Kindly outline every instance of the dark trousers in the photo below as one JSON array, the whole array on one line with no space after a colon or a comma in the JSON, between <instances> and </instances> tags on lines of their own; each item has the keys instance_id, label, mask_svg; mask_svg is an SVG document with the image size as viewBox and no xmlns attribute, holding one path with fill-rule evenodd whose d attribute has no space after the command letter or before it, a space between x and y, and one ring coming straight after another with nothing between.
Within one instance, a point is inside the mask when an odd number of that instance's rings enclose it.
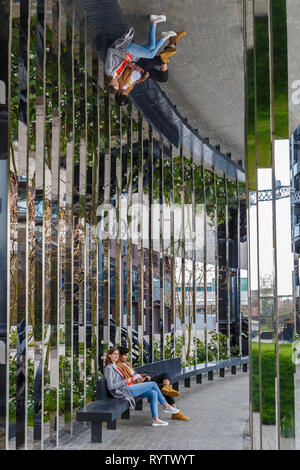
<instances>
[{"instance_id":1,"label":"dark trousers","mask_svg":"<svg viewBox=\"0 0 300 470\"><path fill-rule=\"evenodd\" d=\"M151 381L153 381L157 383L160 389L164 386L163 381L163 380L167 379L170 380L170 376L166 373L164 373L155 376L151 378ZM166 396L164 394L165 400L166 398L167 403L173 406L175 403L174 397Z\"/></svg>"},{"instance_id":2,"label":"dark trousers","mask_svg":"<svg viewBox=\"0 0 300 470\"><path fill-rule=\"evenodd\" d=\"M158 70L154 67L160 67L163 63L160 57L161 56L156 56L152 59L148 59L142 58L138 60L137 65L143 68L145 72L149 72L149 77L154 80L160 82L167 82L168 80L168 71L164 71Z\"/></svg>"}]
</instances>

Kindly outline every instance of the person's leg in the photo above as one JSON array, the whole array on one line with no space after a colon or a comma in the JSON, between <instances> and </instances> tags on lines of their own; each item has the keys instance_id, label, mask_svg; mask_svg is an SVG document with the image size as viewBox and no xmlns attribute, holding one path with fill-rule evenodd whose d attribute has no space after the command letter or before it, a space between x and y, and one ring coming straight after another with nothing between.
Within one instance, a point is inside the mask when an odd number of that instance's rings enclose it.
<instances>
[{"instance_id":1,"label":"person's leg","mask_svg":"<svg viewBox=\"0 0 300 470\"><path fill-rule=\"evenodd\" d=\"M142 58L137 61L136 65L137 65L143 69L145 73L149 72L150 74L150 70L156 67L157 65L157 57L159 57L160 56L156 56L155 58L149 59Z\"/></svg>"},{"instance_id":2,"label":"person's leg","mask_svg":"<svg viewBox=\"0 0 300 470\"><path fill-rule=\"evenodd\" d=\"M158 50L162 45L165 41L161 38L157 40L153 49L151 49L145 46L141 46L133 42L129 45L128 49L128 53L132 56L134 60L138 60L139 58L143 58L152 59L155 55Z\"/></svg>"},{"instance_id":3,"label":"person's leg","mask_svg":"<svg viewBox=\"0 0 300 470\"><path fill-rule=\"evenodd\" d=\"M157 52L161 47L164 43L164 40L161 38L159 38L156 42L154 48L151 49L152 57L154 57L155 56Z\"/></svg>"},{"instance_id":4,"label":"person's leg","mask_svg":"<svg viewBox=\"0 0 300 470\"><path fill-rule=\"evenodd\" d=\"M152 383L148 382L141 382L143 383L134 384L129 386L129 389L133 397L141 396L146 392L152 389L153 388L149 385Z\"/></svg>"},{"instance_id":5,"label":"person's leg","mask_svg":"<svg viewBox=\"0 0 300 470\"><path fill-rule=\"evenodd\" d=\"M156 44L155 36L156 32L156 23L151 22L150 25L148 37L148 43L143 45L139 45L133 42L132 42L128 48L129 53L134 57L149 58L149 59L154 57L153 56L150 52L151 51L155 48Z\"/></svg>"},{"instance_id":6,"label":"person's leg","mask_svg":"<svg viewBox=\"0 0 300 470\"><path fill-rule=\"evenodd\" d=\"M163 385L164 374L159 374L151 378L151 381L155 382L159 385ZM150 71L149 74L150 76Z\"/></svg>"},{"instance_id":7,"label":"person's leg","mask_svg":"<svg viewBox=\"0 0 300 470\"><path fill-rule=\"evenodd\" d=\"M158 82L160 82L164 83L168 81L168 70L164 71L155 69L150 69L149 72L149 77Z\"/></svg>"},{"instance_id":8,"label":"person's leg","mask_svg":"<svg viewBox=\"0 0 300 470\"><path fill-rule=\"evenodd\" d=\"M165 405L167 404L166 399L161 392L157 383L155 382L147 382L152 385L152 390L154 390L156 391L158 396L158 401L161 403L159 404Z\"/></svg>"},{"instance_id":9,"label":"person's leg","mask_svg":"<svg viewBox=\"0 0 300 470\"><path fill-rule=\"evenodd\" d=\"M142 394L146 393L150 390L152 390L156 391L158 396L158 400L161 404L166 406L167 404L166 400L160 391L158 386L157 383L153 382L142 382L144 383L136 384L129 386L130 391L134 397L138 396L142 396Z\"/></svg>"},{"instance_id":10,"label":"person's leg","mask_svg":"<svg viewBox=\"0 0 300 470\"><path fill-rule=\"evenodd\" d=\"M129 386L130 391L133 396L135 397L140 396L138 397L149 398L152 416L153 419L158 418L158 395L157 391L152 387L153 383L149 382L145 383L136 384Z\"/></svg>"},{"instance_id":11,"label":"person's leg","mask_svg":"<svg viewBox=\"0 0 300 470\"><path fill-rule=\"evenodd\" d=\"M157 383L160 390L165 386L165 385L170 383L169 375L167 374L160 374L158 375L153 377L151 380ZM163 394L165 398L167 403L172 406L176 405L175 404L175 401L173 397L165 395L162 393Z\"/></svg>"},{"instance_id":12,"label":"person's leg","mask_svg":"<svg viewBox=\"0 0 300 470\"><path fill-rule=\"evenodd\" d=\"M172 406L175 406L175 400L174 398L170 396L164 395L168 404Z\"/></svg>"},{"instance_id":13,"label":"person's leg","mask_svg":"<svg viewBox=\"0 0 300 470\"><path fill-rule=\"evenodd\" d=\"M158 418L158 397L157 393L153 390L148 390L150 391L146 392L146 396L150 397L149 398L151 411L152 417L153 418Z\"/></svg>"},{"instance_id":14,"label":"person's leg","mask_svg":"<svg viewBox=\"0 0 300 470\"><path fill-rule=\"evenodd\" d=\"M162 379L162 383L165 385L169 385L170 383L170 378L169 374L165 373L164 372Z\"/></svg>"},{"instance_id":15,"label":"person's leg","mask_svg":"<svg viewBox=\"0 0 300 470\"><path fill-rule=\"evenodd\" d=\"M156 37L156 23L150 22L150 26L148 36L148 43L142 46L149 49L153 49L155 47Z\"/></svg>"}]
</instances>

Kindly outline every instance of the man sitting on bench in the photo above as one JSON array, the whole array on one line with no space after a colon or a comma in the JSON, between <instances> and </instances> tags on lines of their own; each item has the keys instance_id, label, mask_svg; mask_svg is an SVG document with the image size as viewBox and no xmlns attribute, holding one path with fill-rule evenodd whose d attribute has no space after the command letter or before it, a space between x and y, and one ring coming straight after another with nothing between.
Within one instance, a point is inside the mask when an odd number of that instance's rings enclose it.
<instances>
[{"instance_id":1,"label":"man sitting on bench","mask_svg":"<svg viewBox=\"0 0 300 470\"><path fill-rule=\"evenodd\" d=\"M165 397L168 404L175 407L175 402L174 397L178 397L180 393L174 389L170 383L170 376L166 373L151 377L145 374L138 374L128 361L128 357L129 349L123 346L119 348L120 356L117 366L122 370L126 378L131 378L131 382L134 384L139 383L146 381L153 381L157 383L162 393ZM172 419L186 421L190 419L179 411L178 413L172 415Z\"/></svg>"}]
</instances>

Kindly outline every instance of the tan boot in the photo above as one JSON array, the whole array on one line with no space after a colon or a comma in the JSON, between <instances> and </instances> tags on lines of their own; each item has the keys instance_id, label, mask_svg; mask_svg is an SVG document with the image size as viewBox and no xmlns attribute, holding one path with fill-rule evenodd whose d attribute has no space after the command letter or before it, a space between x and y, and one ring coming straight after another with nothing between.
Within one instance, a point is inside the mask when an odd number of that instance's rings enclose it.
<instances>
[{"instance_id":1,"label":"tan boot","mask_svg":"<svg viewBox=\"0 0 300 470\"><path fill-rule=\"evenodd\" d=\"M160 53L160 57L163 63L168 63L171 56L172 57L175 53L176 55L177 50L175 49L171 49L173 50L165 50L164 52Z\"/></svg>"},{"instance_id":2,"label":"tan boot","mask_svg":"<svg viewBox=\"0 0 300 470\"><path fill-rule=\"evenodd\" d=\"M188 421L189 419L189 417L185 416L183 413L179 412L175 414L172 414L172 419L177 420Z\"/></svg>"},{"instance_id":3,"label":"tan boot","mask_svg":"<svg viewBox=\"0 0 300 470\"><path fill-rule=\"evenodd\" d=\"M179 392L174 389L173 389L171 385L164 385L161 390L161 391L164 395L174 397L178 397L180 396L180 392Z\"/></svg>"},{"instance_id":4,"label":"tan boot","mask_svg":"<svg viewBox=\"0 0 300 470\"><path fill-rule=\"evenodd\" d=\"M176 45L178 41L186 35L186 32L184 31L180 31L182 32L178 32L176 36L172 36L169 40L169 43L172 43Z\"/></svg>"}]
</instances>

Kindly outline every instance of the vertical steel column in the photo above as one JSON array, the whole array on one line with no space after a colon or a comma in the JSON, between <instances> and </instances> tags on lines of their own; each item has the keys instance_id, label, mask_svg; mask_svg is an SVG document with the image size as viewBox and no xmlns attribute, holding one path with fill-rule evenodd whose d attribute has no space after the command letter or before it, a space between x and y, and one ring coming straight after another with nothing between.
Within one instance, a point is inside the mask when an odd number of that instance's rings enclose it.
<instances>
[{"instance_id":1,"label":"vertical steel column","mask_svg":"<svg viewBox=\"0 0 300 470\"><path fill-rule=\"evenodd\" d=\"M50 200L51 208L51 243L50 266L51 271L50 294L50 340L51 344L50 357L50 375L51 387L55 390L56 400L52 433L53 442L58 446L59 444L59 346L59 289L60 285L59 272L60 259L59 235L59 196L60 186L59 181L60 173L59 162L60 140L60 117L59 60L59 43L60 39L59 24L59 14L57 0L52 0L52 26L51 49L51 76L48 77L49 83L49 112L52 107L51 126L51 182L50 180L51 192Z\"/></svg>"},{"instance_id":2,"label":"vertical steel column","mask_svg":"<svg viewBox=\"0 0 300 470\"><path fill-rule=\"evenodd\" d=\"M195 184L195 168L194 155L192 152L191 157L191 162L192 194L191 198L192 210L192 243L191 247L192 251L192 322L194 326L194 336L192 342L192 350L194 358L194 365L197 366L197 336L196 313L196 252L196 207ZM191 333L193 336L193 328Z\"/></svg>"},{"instance_id":3,"label":"vertical steel column","mask_svg":"<svg viewBox=\"0 0 300 470\"><path fill-rule=\"evenodd\" d=\"M19 134L18 129L18 104L14 107L9 107L9 148L8 179L9 183L8 196L8 214L9 234L8 238L9 244L9 255L8 268L7 272L9 277L8 290L8 349L7 358L8 366L7 397L10 402L16 401L15 391L17 383L12 380L11 372L16 366L17 343L13 340L13 336L17 336L17 318L18 284L17 280L18 272L18 235L17 231L18 215L18 160L16 154ZM19 1L10 5L11 10L10 19L10 59L8 100L10 104L12 96L18 96L19 82L19 75L18 71L19 61L19 32L20 28L19 15ZM10 442L9 429L16 426L16 405L5 411L8 413L8 423L6 431L6 446L14 441Z\"/></svg>"},{"instance_id":4,"label":"vertical steel column","mask_svg":"<svg viewBox=\"0 0 300 470\"><path fill-rule=\"evenodd\" d=\"M236 180L236 184L237 206L237 261L236 265L237 267L237 281L236 283L238 291L237 292L237 305L239 332L238 341L239 339L239 356L242 357L242 318L241 295L241 255L240 251L241 229L241 213L240 190L240 186L238 180Z\"/></svg>"},{"instance_id":5,"label":"vertical steel column","mask_svg":"<svg viewBox=\"0 0 300 470\"><path fill-rule=\"evenodd\" d=\"M121 345L121 331L123 310L122 279L122 225L121 227L122 219L122 147L122 107L117 107L116 112L117 116L116 157L116 205L115 209L116 213L116 230L115 253L115 330L115 345Z\"/></svg>"},{"instance_id":6,"label":"vertical steel column","mask_svg":"<svg viewBox=\"0 0 300 470\"><path fill-rule=\"evenodd\" d=\"M51 159L52 131L52 100L51 85L52 49L52 30L53 26L52 13L52 0L46 0L45 5L45 49L46 53L45 62L45 141L44 168L44 182L45 192L43 210L44 208L44 225L45 229L44 246L44 270L45 302L45 334L45 344L48 343L45 352L45 394L47 389L50 390L51 395L57 398L57 356L55 356L57 343L57 338L55 325L52 325L54 316L52 305L56 298L51 291L57 287L53 278L54 270L51 263L52 255L52 248L55 252L55 246L52 247L51 236L52 236L51 203L51 173L52 163ZM43 436L49 438L53 445L57 445L56 423L57 401L54 400L53 408L49 403L45 410L45 413L49 422L49 436Z\"/></svg>"},{"instance_id":7,"label":"vertical steel column","mask_svg":"<svg viewBox=\"0 0 300 470\"><path fill-rule=\"evenodd\" d=\"M91 66L91 73L92 75L90 79L91 87L89 94L90 98L89 100L90 106L88 123L90 127L91 143L90 150L90 154L92 168L91 193L91 212L90 216L91 232L91 296L91 369L90 374L94 379L92 383L95 384L98 377L98 343L99 339L98 334L98 244L97 221L97 205L99 197L99 143L100 139L99 132L99 101L98 78L98 55L94 49L92 49ZM94 389L93 394L96 394Z\"/></svg>"},{"instance_id":8,"label":"vertical steel column","mask_svg":"<svg viewBox=\"0 0 300 470\"><path fill-rule=\"evenodd\" d=\"M225 266L226 274L226 288L225 286L227 303L226 307L226 311L227 329L226 327L227 335L227 353L229 359L231 356L230 348L231 344L230 337L231 339L230 311L230 276L229 253L229 225L228 190L228 182L225 174L224 176L225 190L225 226L226 248L226 268Z\"/></svg>"},{"instance_id":9,"label":"vertical steel column","mask_svg":"<svg viewBox=\"0 0 300 470\"><path fill-rule=\"evenodd\" d=\"M105 141L104 156L104 204L105 208L103 213L104 221L103 257L103 303L104 349L105 351L109 349L110 345L110 318L111 314L110 295L110 257L111 255L109 233L111 215L108 209L110 205L111 163L111 104L108 89L105 89L104 106L104 137Z\"/></svg>"},{"instance_id":10,"label":"vertical steel column","mask_svg":"<svg viewBox=\"0 0 300 470\"><path fill-rule=\"evenodd\" d=\"M143 363L143 344L144 322L144 251L143 236L144 232L143 215L144 170L144 158L143 135L143 119L140 113L138 115L138 195L137 232L138 265L138 299L137 316L138 350L137 360L136 363L141 364Z\"/></svg>"},{"instance_id":11,"label":"vertical steel column","mask_svg":"<svg viewBox=\"0 0 300 470\"><path fill-rule=\"evenodd\" d=\"M159 171L160 169L159 178L159 198L160 212L159 235L159 265L160 287L160 319L159 323L160 345L160 360L164 360L164 339L165 329L164 325L165 313L164 285L165 281L164 262L164 233L165 229L164 222L164 148L163 139L164 138L160 137L159 146Z\"/></svg>"},{"instance_id":12,"label":"vertical steel column","mask_svg":"<svg viewBox=\"0 0 300 470\"><path fill-rule=\"evenodd\" d=\"M220 336L219 321L220 323L219 306L219 294L220 282L218 272L219 255L218 232L218 200L217 196L216 175L215 170L213 171L214 179L214 218L215 240L215 302L216 314L215 312L216 320L216 324L217 346L217 351L216 360L219 361L220 359L220 342L219 340Z\"/></svg>"},{"instance_id":13,"label":"vertical steel column","mask_svg":"<svg viewBox=\"0 0 300 470\"><path fill-rule=\"evenodd\" d=\"M183 346L182 357L182 361L186 366L186 343L185 328L186 310L186 306L185 299L186 295L185 268L186 270L185 261L185 235L184 230L185 226L184 187L184 160L183 147L181 143L180 148L180 201L181 205L180 208L181 214L180 237L180 245L181 267L181 305L180 309L181 319L182 341Z\"/></svg>"},{"instance_id":14,"label":"vertical steel column","mask_svg":"<svg viewBox=\"0 0 300 470\"><path fill-rule=\"evenodd\" d=\"M290 245L290 236L287 241L283 239L282 223L280 219L284 218L282 204L290 211L288 201L276 200L276 193L277 181L281 181L282 185L289 185L289 141L288 84L287 37L287 25L286 2L277 3L268 0L269 63L270 83L270 133L272 164L272 197L273 235L274 288L275 300L274 310L275 320L276 387L275 395L276 403L277 449L295 449L295 403L294 366L290 358L290 369L284 354L287 348L292 355L292 345L287 346L283 344L287 341L291 343L294 339L292 304L292 281L286 286L284 280L287 267L292 273L292 263Z\"/></svg>"},{"instance_id":15,"label":"vertical steel column","mask_svg":"<svg viewBox=\"0 0 300 470\"><path fill-rule=\"evenodd\" d=\"M171 300L172 289L171 285L172 279L172 258L171 231L171 198L173 189L172 184L171 166L172 150L171 146L164 146L163 171L163 185L164 189L163 193L164 211L163 241L164 247L164 308L165 311L164 316L164 358L167 359L172 356L173 344L173 337L174 333L173 326L173 322L172 299Z\"/></svg>"},{"instance_id":16,"label":"vertical steel column","mask_svg":"<svg viewBox=\"0 0 300 470\"><path fill-rule=\"evenodd\" d=\"M78 297L77 280L75 274L77 267L77 258L75 254L75 250L77 239L74 235L73 226L74 222L76 225L77 206L75 210L75 191L78 191L78 182L76 186L74 174L75 170L75 76L75 12L73 6L73 0L68 0L66 10L62 8L62 29L63 33L61 45L61 79L62 93L61 98L64 104L64 124L63 122L65 136L64 149L63 153L66 159L66 167L65 172L66 178L65 189L66 193L65 208L66 212L65 249L64 281L65 307L63 334L65 350L65 358L61 360L64 365L64 373L62 379L65 390L63 399L65 407L64 415L71 418L73 410L73 396L77 398L76 394L73 395L73 373L74 369L73 358L78 356L78 348L73 346L78 344L78 333L76 341L73 335L75 330L73 320L76 310L77 326L77 333L78 331ZM71 432L71 425L68 430Z\"/></svg>"},{"instance_id":17,"label":"vertical steel column","mask_svg":"<svg viewBox=\"0 0 300 470\"><path fill-rule=\"evenodd\" d=\"M93 93L95 97L94 114L94 121L96 125L94 129L94 140L95 138L94 153L93 194L92 205L92 213L94 228L94 237L96 245L95 250L95 256L96 258L94 262L95 272L95 278L93 278L93 304L95 308L94 313L95 317L94 321L95 325L95 330L93 342L93 347L95 347L95 352L93 352L93 357L95 357L95 377L99 378L100 362L99 354L101 341L99 334L99 283L99 234L98 227L97 206L99 203L100 197L100 180L99 176L100 158L100 91L98 81L100 73L100 65L99 63L100 59L95 51L93 51L93 69L94 91Z\"/></svg>"},{"instance_id":18,"label":"vertical steel column","mask_svg":"<svg viewBox=\"0 0 300 470\"><path fill-rule=\"evenodd\" d=\"M97 109L97 90L95 80L97 80L97 74L94 78L95 72L93 69L93 50L86 15L85 17L85 67L86 71L85 75L86 97L86 146L87 150L86 190L86 333L86 401L87 403L95 399L96 391L96 382L97 378L95 332L96 302L97 293L95 283L97 278L96 267L97 260L96 253L97 240L95 231L96 217L97 177L98 173L97 162L98 158L97 153L95 159L95 148L97 151Z\"/></svg>"},{"instance_id":19,"label":"vertical steel column","mask_svg":"<svg viewBox=\"0 0 300 470\"><path fill-rule=\"evenodd\" d=\"M204 235L204 218L205 214L204 205L204 195L203 172L202 162L198 160L194 170L195 188L196 216L195 225L196 253L196 268L195 279L196 287L195 285L196 295L196 346L197 364L200 363L205 362L206 358L205 338L204 315ZM204 345L204 358L203 355L203 343Z\"/></svg>"},{"instance_id":20,"label":"vertical steel column","mask_svg":"<svg viewBox=\"0 0 300 470\"><path fill-rule=\"evenodd\" d=\"M206 180L205 182L206 171L203 164L202 169L203 193L203 235L203 294L203 300L204 322L204 333L205 355L205 362L208 363L208 345L207 322L207 228L206 224L207 212L206 189Z\"/></svg>"},{"instance_id":21,"label":"vertical steel column","mask_svg":"<svg viewBox=\"0 0 300 470\"><path fill-rule=\"evenodd\" d=\"M176 276L175 269L176 265L175 260L175 251L174 222L175 224L174 217L174 167L173 148L170 144L169 150L170 148L170 265L170 281L171 285L170 290L171 300L170 298L171 320L171 331L173 326L173 334L171 337L171 341L172 357L176 357Z\"/></svg>"},{"instance_id":22,"label":"vertical steel column","mask_svg":"<svg viewBox=\"0 0 300 470\"><path fill-rule=\"evenodd\" d=\"M127 348L128 346L131 361L132 355L132 252L133 248L132 243L132 204L133 166L132 143L132 109L131 105L128 105L127 134L127 244L126 251L127 255L126 260L126 302L127 324Z\"/></svg>"},{"instance_id":23,"label":"vertical steel column","mask_svg":"<svg viewBox=\"0 0 300 470\"><path fill-rule=\"evenodd\" d=\"M28 332L28 164L28 116L29 108L28 101L29 73L28 75L30 12L30 2L26 0L20 3L19 67L19 84L22 91L19 95L18 108L18 141L19 145L17 170L18 180L18 201L24 201L26 209L25 214L22 213L21 206L18 204L18 218L17 229L18 251L17 260L18 265L17 270L17 358L16 381L16 449L27 448L27 411L28 387L28 350L27 346Z\"/></svg>"},{"instance_id":24,"label":"vertical steel column","mask_svg":"<svg viewBox=\"0 0 300 470\"><path fill-rule=\"evenodd\" d=\"M153 293L153 226L154 222L153 207L153 181L154 177L153 158L153 131L151 125L149 125L149 153L148 157L149 161L149 233L149 265L148 270L149 268L149 328L148 332L149 336L149 362L153 362L154 355L153 354L153 345L154 323L154 316Z\"/></svg>"},{"instance_id":25,"label":"vertical steel column","mask_svg":"<svg viewBox=\"0 0 300 470\"><path fill-rule=\"evenodd\" d=\"M36 137L35 133L36 113L36 102L33 98L35 94L36 73L35 75L36 66L34 57L36 53L36 6L33 2L30 8L29 25L28 32L29 36L28 45L28 73L29 77L28 86L28 153L27 168L28 184L27 188L28 208L28 324L27 328L28 332L28 346L34 339L34 332L35 328L34 315L35 279L35 178L35 169L36 164L35 157L35 149ZM28 372L27 376L28 388L27 402L26 404L27 410L28 443L28 448L33 448L32 423L34 427L34 411L30 405L32 404L32 392L34 388L35 375L34 374L34 356L28 348Z\"/></svg>"},{"instance_id":26,"label":"vertical steel column","mask_svg":"<svg viewBox=\"0 0 300 470\"><path fill-rule=\"evenodd\" d=\"M272 233L273 218L271 212L265 213L266 203L260 202L258 198L258 192L271 184L271 168L270 123L270 87L269 64L270 51L268 40L268 0L264 0L257 13L257 2L255 2L255 56L256 78L256 151L257 159L256 163L257 183L257 232L258 254L258 276L259 286L258 290L259 296L259 326L258 330L259 348L259 371L260 425L261 434L260 441L261 448L264 448L265 441L264 436L266 420L265 415L266 403L264 389L269 387L266 374L270 364L266 354L269 347L263 338L265 328L272 329L272 341L274 341L272 318L274 314L274 276L273 267L267 270L273 256L273 238ZM275 417L275 385L269 393L269 397L272 401L269 412ZM272 241L267 248L265 245L264 240L271 235ZM273 359L275 360L275 346ZM261 7L264 11L262 16ZM273 438L276 437L274 432Z\"/></svg>"},{"instance_id":27,"label":"vertical steel column","mask_svg":"<svg viewBox=\"0 0 300 470\"><path fill-rule=\"evenodd\" d=\"M36 264L35 269L36 285L35 308L35 356L38 361L38 354L40 354L40 363L36 373L36 383L38 395L35 412L41 415L40 422L41 430L40 437L42 450L44 443L44 420L46 407L44 403L45 391L45 375L48 365L45 360L45 317L46 311L45 278L45 245L46 223L45 210L39 221L37 212L36 214L36 239L40 241L36 244ZM36 85L36 150L36 205L41 204L44 210L46 205L45 182L45 154L46 92L46 20L45 16L46 12L45 3L43 0L39 0L37 6L37 49L36 53L38 58L36 65L37 82ZM34 420L39 421L38 415ZM39 231L37 229L38 225L40 225ZM39 398L40 400L40 411L39 408Z\"/></svg>"},{"instance_id":28,"label":"vertical steel column","mask_svg":"<svg viewBox=\"0 0 300 470\"><path fill-rule=\"evenodd\" d=\"M256 156L255 137L256 91L255 54L254 23L254 0L250 2L244 0L243 6L244 46L245 95L245 153L246 187L247 233L248 247L247 245L248 264L248 317L249 325L248 332L249 362L250 366L249 371L249 428L251 440L251 449L255 449L255 441L254 436L257 426L254 416L254 411L255 407L259 407L257 397L258 393L254 392L254 371L258 371L258 362L253 355L252 347L252 343L254 332L253 327L255 323L253 314L258 302L257 293L257 283L258 285L256 262L257 258L256 254L257 244L253 238L254 230L252 230L251 219L253 210L256 210L256 206L250 208L249 203L251 193L254 193L257 185L256 180ZM256 221L256 214L253 214L253 221ZM248 23L253 26L248 27ZM256 287L256 292L252 289Z\"/></svg>"},{"instance_id":29,"label":"vertical steel column","mask_svg":"<svg viewBox=\"0 0 300 470\"><path fill-rule=\"evenodd\" d=\"M84 385L83 390L83 404L85 407L86 401L86 325L87 303L87 261L86 257L87 245L87 235L86 216L87 202L86 198L87 186L87 95L86 46L86 16L77 8L75 10L79 24L79 73L80 87L79 108L80 112L79 121L79 193L78 225L79 243L79 269L78 273L79 277L79 310L78 314L79 320L79 362L80 378ZM66 417L67 425L69 417Z\"/></svg>"},{"instance_id":30,"label":"vertical steel column","mask_svg":"<svg viewBox=\"0 0 300 470\"><path fill-rule=\"evenodd\" d=\"M97 209L98 223L97 234L99 238L98 247L98 301L99 305L98 312L98 335L99 339L98 346L99 374L103 374L104 370L104 358L105 354L104 349L105 349L104 338L104 280L103 257L104 218L104 211L103 207L104 201L104 165L105 155L104 148L105 144L104 140L105 128L105 97L106 93L104 85L102 90L99 86L98 90L99 108L99 177L99 196L98 200L99 208ZM104 80L104 71L99 67L99 71L98 82Z\"/></svg>"},{"instance_id":31,"label":"vertical steel column","mask_svg":"<svg viewBox=\"0 0 300 470\"><path fill-rule=\"evenodd\" d=\"M1 203L0 222L0 322L2 326L0 334L0 401L2 404L0 412L0 450L7 448L7 434L9 422L9 410L8 406L9 388L9 293L9 258L10 256L8 243L10 234L9 205L9 164L10 129L9 128L10 120L9 111L11 75L11 58L10 58L12 27L12 7L9 2L5 0L1 5L0 19L2 26L0 45L0 54L2 66L0 73L0 82L2 90L2 95L0 99L0 113L2 117L2 122L0 126L1 133L0 144L0 197Z\"/></svg>"}]
</instances>

